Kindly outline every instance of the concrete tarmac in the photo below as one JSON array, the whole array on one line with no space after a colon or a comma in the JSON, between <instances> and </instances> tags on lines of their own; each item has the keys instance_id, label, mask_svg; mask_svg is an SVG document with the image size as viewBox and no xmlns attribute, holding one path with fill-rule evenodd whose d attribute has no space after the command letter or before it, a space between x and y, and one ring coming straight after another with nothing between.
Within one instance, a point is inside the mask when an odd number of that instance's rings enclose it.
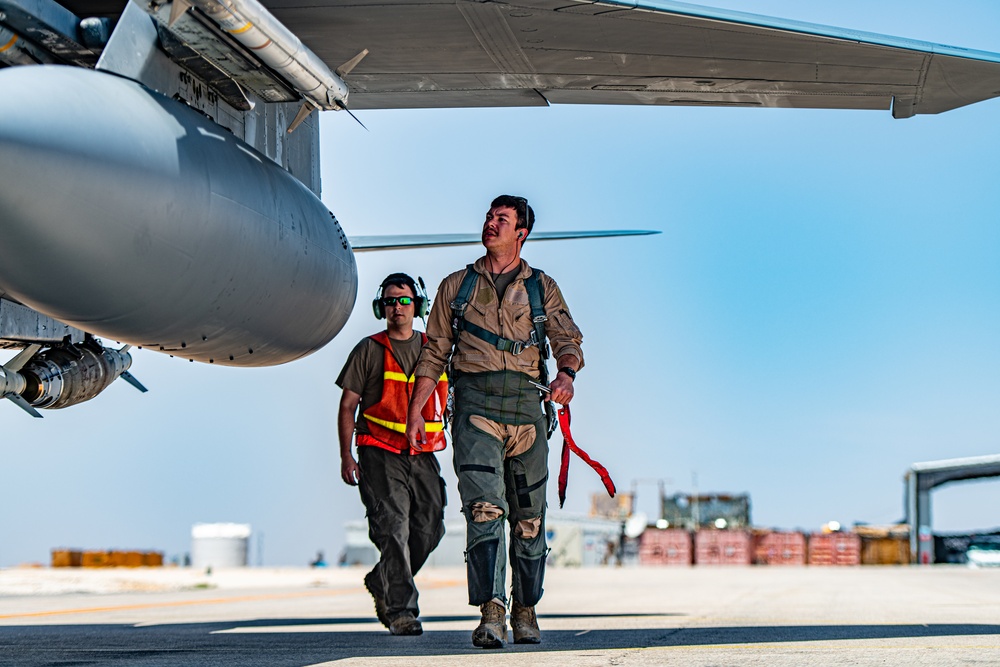
<instances>
[{"instance_id":1,"label":"concrete tarmac","mask_svg":"<svg viewBox=\"0 0 1000 667\"><path fill-rule=\"evenodd\" d=\"M473 648L470 639L479 611L467 605L463 569L427 569L418 579L424 635L417 637L393 637L375 620L372 602L361 583L364 570L353 568L312 570L251 568L206 573L177 568L96 571L40 569L0 569L0 665L27 667L46 665L437 666L446 665L518 666L578 665L583 667L664 665L718 667L733 665L1000 665L1000 570L975 570L957 566L824 568L815 567L742 567L550 569L538 611L543 643L489 651Z\"/></svg>"}]
</instances>

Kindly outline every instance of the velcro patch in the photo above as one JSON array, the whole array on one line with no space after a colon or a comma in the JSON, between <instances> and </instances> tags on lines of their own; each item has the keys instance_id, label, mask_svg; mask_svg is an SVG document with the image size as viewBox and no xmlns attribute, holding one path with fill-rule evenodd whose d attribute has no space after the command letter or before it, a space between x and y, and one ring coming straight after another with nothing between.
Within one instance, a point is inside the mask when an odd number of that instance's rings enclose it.
<instances>
[{"instance_id":1,"label":"velcro patch","mask_svg":"<svg viewBox=\"0 0 1000 667\"><path fill-rule=\"evenodd\" d=\"M505 300L512 304L523 305L529 305L529 299L526 290L511 289L507 290Z\"/></svg>"},{"instance_id":2,"label":"velcro patch","mask_svg":"<svg viewBox=\"0 0 1000 667\"><path fill-rule=\"evenodd\" d=\"M488 305L494 302L494 293L492 289L488 287L486 287L479 290L476 297L476 302L481 305Z\"/></svg>"}]
</instances>

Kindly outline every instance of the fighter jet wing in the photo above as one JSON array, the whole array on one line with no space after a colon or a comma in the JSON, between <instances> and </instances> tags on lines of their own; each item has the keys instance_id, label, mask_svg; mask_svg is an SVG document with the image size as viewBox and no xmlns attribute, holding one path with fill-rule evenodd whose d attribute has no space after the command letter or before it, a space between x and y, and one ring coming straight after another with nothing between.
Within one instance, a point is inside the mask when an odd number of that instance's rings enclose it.
<instances>
[{"instance_id":1,"label":"fighter jet wing","mask_svg":"<svg viewBox=\"0 0 1000 667\"><path fill-rule=\"evenodd\" d=\"M301 4L264 0L276 16L333 67L366 48L370 55L345 79L351 89L351 109L505 106L542 106L550 104L620 104L691 105L892 110L895 118L937 113L1000 95L1000 55L664 0L514 0L509 2L384 0L377 3L337 0Z\"/></svg>"},{"instance_id":2,"label":"fighter jet wing","mask_svg":"<svg viewBox=\"0 0 1000 667\"><path fill-rule=\"evenodd\" d=\"M397 249L439 247L466 245L479 245L483 242L480 234L422 234L420 235L381 235L351 236L349 240L354 253ZM531 234L526 242L588 238L600 238L657 234L661 232L650 230L592 230L590 231L538 231Z\"/></svg>"}]
</instances>

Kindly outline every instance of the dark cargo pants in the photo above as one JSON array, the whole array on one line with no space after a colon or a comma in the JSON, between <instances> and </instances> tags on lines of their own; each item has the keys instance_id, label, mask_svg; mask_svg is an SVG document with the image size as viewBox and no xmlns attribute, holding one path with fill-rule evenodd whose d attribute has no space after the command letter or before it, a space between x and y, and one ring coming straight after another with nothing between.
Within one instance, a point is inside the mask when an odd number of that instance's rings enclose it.
<instances>
[{"instance_id":1,"label":"dark cargo pants","mask_svg":"<svg viewBox=\"0 0 1000 667\"><path fill-rule=\"evenodd\" d=\"M366 509L370 539L380 552L380 559L369 578L374 593L385 599L390 620L407 611L418 617L418 593L413 579L444 535L445 482L440 475L440 467L433 453L415 455L397 454L372 446L362 446L357 448L360 469L359 492Z\"/></svg>"}]
</instances>

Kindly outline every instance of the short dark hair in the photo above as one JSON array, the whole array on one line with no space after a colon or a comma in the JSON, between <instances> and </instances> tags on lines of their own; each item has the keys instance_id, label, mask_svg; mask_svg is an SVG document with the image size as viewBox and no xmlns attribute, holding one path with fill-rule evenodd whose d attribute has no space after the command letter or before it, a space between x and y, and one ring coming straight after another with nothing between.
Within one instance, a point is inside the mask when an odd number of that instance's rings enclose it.
<instances>
[{"instance_id":1,"label":"short dark hair","mask_svg":"<svg viewBox=\"0 0 1000 667\"><path fill-rule=\"evenodd\" d=\"M533 210L524 197L509 195L500 195L491 202L490 208L493 209L499 207L508 207L515 210L517 217L516 229L527 229L526 237L531 233L535 220L535 216Z\"/></svg>"},{"instance_id":2,"label":"short dark hair","mask_svg":"<svg viewBox=\"0 0 1000 667\"><path fill-rule=\"evenodd\" d=\"M393 273L386 277L381 284L381 289L383 292L387 286L395 286L401 288L408 287L415 298L419 298L417 287L415 281L408 275L404 273Z\"/></svg>"}]
</instances>

